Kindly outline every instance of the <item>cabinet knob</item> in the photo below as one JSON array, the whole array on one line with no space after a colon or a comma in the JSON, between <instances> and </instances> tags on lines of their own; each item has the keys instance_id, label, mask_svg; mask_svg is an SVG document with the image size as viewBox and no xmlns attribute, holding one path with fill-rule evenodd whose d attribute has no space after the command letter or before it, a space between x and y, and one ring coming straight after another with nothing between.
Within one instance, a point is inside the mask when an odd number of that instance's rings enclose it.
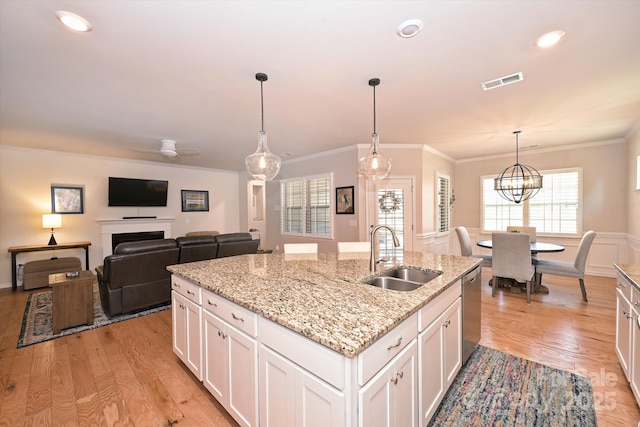
<instances>
[{"instance_id":1,"label":"cabinet knob","mask_svg":"<svg viewBox=\"0 0 640 427\"><path fill-rule=\"evenodd\" d=\"M195 293L189 290L187 290L187 293L190 295L195 295Z\"/></svg>"},{"instance_id":2,"label":"cabinet knob","mask_svg":"<svg viewBox=\"0 0 640 427\"><path fill-rule=\"evenodd\" d=\"M623 313L627 319L631 319L633 317L628 313L630 312L624 311L623 312Z\"/></svg>"},{"instance_id":3,"label":"cabinet knob","mask_svg":"<svg viewBox=\"0 0 640 427\"><path fill-rule=\"evenodd\" d=\"M448 328L448 327L451 323L451 321L450 320L446 320L444 323L444 327Z\"/></svg>"},{"instance_id":4,"label":"cabinet knob","mask_svg":"<svg viewBox=\"0 0 640 427\"><path fill-rule=\"evenodd\" d=\"M624 283L618 282L617 281L617 286L622 288L626 288L626 285Z\"/></svg>"},{"instance_id":5,"label":"cabinet knob","mask_svg":"<svg viewBox=\"0 0 640 427\"><path fill-rule=\"evenodd\" d=\"M213 303L209 300L207 300L207 303L210 305L214 307L217 307L217 304L215 303Z\"/></svg>"},{"instance_id":6,"label":"cabinet knob","mask_svg":"<svg viewBox=\"0 0 640 427\"><path fill-rule=\"evenodd\" d=\"M235 315L235 313L232 313L232 315L233 319L242 321L243 323L244 321L244 319Z\"/></svg>"}]
</instances>

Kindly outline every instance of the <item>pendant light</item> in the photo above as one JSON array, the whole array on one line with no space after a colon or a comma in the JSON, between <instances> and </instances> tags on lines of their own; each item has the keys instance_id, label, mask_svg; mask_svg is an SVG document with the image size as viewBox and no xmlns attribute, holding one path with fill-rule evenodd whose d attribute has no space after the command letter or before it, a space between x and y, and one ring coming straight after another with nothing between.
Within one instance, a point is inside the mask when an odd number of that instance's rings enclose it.
<instances>
[{"instance_id":1,"label":"pendant light","mask_svg":"<svg viewBox=\"0 0 640 427\"><path fill-rule=\"evenodd\" d=\"M245 162L247 170L256 180L268 181L272 180L279 172L281 164L281 158L269 151L267 140L267 135L264 129L263 85L263 81L267 81L268 77L265 73L257 73L255 77L260 83L261 109L261 129L259 133L259 137L258 146L256 152L246 157Z\"/></svg>"},{"instance_id":2,"label":"pendant light","mask_svg":"<svg viewBox=\"0 0 640 427\"><path fill-rule=\"evenodd\" d=\"M518 204L523 201L535 196L542 187L542 177L536 169L530 166L520 164L518 160L518 137L521 131L514 131L516 138L516 163L512 166L506 168L494 179L494 188L504 199L514 202Z\"/></svg>"},{"instance_id":3,"label":"pendant light","mask_svg":"<svg viewBox=\"0 0 640 427\"><path fill-rule=\"evenodd\" d=\"M375 87L380 84L380 79L376 78L369 79L369 86L373 86L373 112L374 124L372 138L372 144L369 152L366 156L359 158L359 172L368 180L376 181L384 179L388 174L391 168L391 159L379 152L379 137L376 131L376 106Z\"/></svg>"}]
</instances>

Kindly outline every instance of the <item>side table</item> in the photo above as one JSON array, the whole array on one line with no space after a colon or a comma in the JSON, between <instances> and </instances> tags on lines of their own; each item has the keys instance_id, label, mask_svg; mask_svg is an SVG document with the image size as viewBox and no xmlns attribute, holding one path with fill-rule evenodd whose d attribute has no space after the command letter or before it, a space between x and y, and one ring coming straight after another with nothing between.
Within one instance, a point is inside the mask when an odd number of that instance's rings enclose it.
<instances>
[{"instance_id":1,"label":"side table","mask_svg":"<svg viewBox=\"0 0 640 427\"><path fill-rule=\"evenodd\" d=\"M93 296L93 282L95 277L90 270L79 271L78 277L67 277L65 273L58 273L49 275L49 285L52 289L52 294L53 304L52 308L53 322L53 331L55 335L63 329L83 324L92 325L94 321Z\"/></svg>"}]
</instances>

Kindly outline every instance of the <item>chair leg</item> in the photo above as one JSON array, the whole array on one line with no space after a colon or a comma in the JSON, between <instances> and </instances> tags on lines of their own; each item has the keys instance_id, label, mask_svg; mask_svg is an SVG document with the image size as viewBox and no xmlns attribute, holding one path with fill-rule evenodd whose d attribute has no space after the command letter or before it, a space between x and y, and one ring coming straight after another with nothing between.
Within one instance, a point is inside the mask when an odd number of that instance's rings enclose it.
<instances>
[{"instance_id":1,"label":"chair leg","mask_svg":"<svg viewBox=\"0 0 640 427\"><path fill-rule=\"evenodd\" d=\"M498 282L498 278L497 276L493 276L492 279L493 284L492 287L492 297L495 296L495 293Z\"/></svg>"},{"instance_id":2,"label":"chair leg","mask_svg":"<svg viewBox=\"0 0 640 427\"><path fill-rule=\"evenodd\" d=\"M587 297L584 281L584 279L580 278L579 281L582 293L583 299L584 302L588 302Z\"/></svg>"},{"instance_id":3,"label":"chair leg","mask_svg":"<svg viewBox=\"0 0 640 427\"><path fill-rule=\"evenodd\" d=\"M526 283L526 293L527 301L528 305L530 303L531 291L531 280L528 280Z\"/></svg>"}]
</instances>

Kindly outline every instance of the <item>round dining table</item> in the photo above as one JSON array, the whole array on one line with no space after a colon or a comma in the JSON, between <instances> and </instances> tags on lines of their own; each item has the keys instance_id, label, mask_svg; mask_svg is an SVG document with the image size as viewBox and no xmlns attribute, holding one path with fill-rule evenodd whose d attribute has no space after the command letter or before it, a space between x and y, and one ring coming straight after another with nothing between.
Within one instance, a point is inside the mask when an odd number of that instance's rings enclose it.
<instances>
[{"instance_id":1,"label":"round dining table","mask_svg":"<svg viewBox=\"0 0 640 427\"><path fill-rule=\"evenodd\" d=\"M565 249L563 246L550 243L538 242L530 242L531 252L532 254L543 253L555 253L564 251ZM537 280L533 280L533 293L549 293L548 288L540 283L539 284ZM485 248L492 249L492 240L482 240L477 242L477 246ZM491 278L488 285L493 286L493 280Z\"/></svg>"},{"instance_id":2,"label":"round dining table","mask_svg":"<svg viewBox=\"0 0 640 427\"><path fill-rule=\"evenodd\" d=\"M531 242L530 245L532 253L548 253L561 252L565 250L563 246L550 243L538 242ZM492 240L482 240L477 242L477 246L492 249Z\"/></svg>"}]
</instances>

